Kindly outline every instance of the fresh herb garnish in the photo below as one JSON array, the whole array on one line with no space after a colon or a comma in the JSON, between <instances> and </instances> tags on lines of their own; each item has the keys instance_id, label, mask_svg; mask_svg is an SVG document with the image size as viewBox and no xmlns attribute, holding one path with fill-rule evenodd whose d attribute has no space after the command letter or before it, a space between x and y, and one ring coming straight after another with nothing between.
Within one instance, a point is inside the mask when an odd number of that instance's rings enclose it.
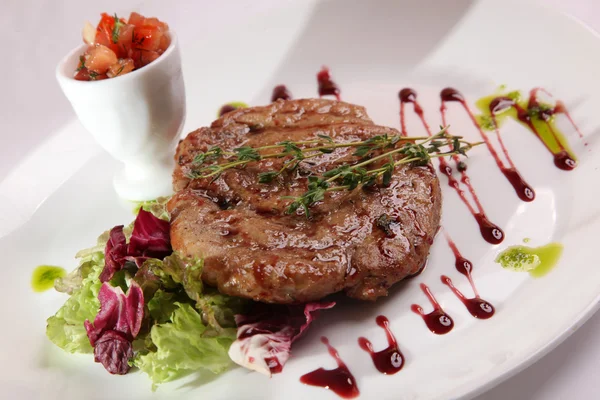
<instances>
[{"instance_id":1,"label":"fresh herb garnish","mask_svg":"<svg viewBox=\"0 0 600 400\"><path fill-rule=\"evenodd\" d=\"M96 80L96 79L99 74L97 72L93 71L89 71L89 74L90 80Z\"/></svg>"},{"instance_id":2,"label":"fresh herb garnish","mask_svg":"<svg viewBox=\"0 0 600 400\"><path fill-rule=\"evenodd\" d=\"M118 43L119 39L120 29L124 24L124 23L120 21L116 13L114 15L114 25L112 31L112 41L114 44Z\"/></svg>"},{"instance_id":3,"label":"fresh herb garnish","mask_svg":"<svg viewBox=\"0 0 600 400\"><path fill-rule=\"evenodd\" d=\"M240 161L259 161L261 158L260 154L253 148L251 147L245 146L238 148L234 149L234 152L237 153L237 159Z\"/></svg>"},{"instance_id":4,"label":"fresh herb garnish","mask_svg":"<svg viewBox=\"0 0 600 400\"><path fill-rule=\"evenodd\" d=\"M308 190L299 197L287 196L282 198L293 200L286 209L286 214L291 214L302 208L306 217L310 217L310 207L324 199L327 192L340 191L351 191L359 187L369 187L380 181L381 185L387 186L391 184L395 168L404 164L419 166L427 165L432 158L457 155L466 156L466 151L481 143L470 143L457 136L452 136L446 133L446 128L441 128L440 132L430 137L409 137L381 135L362 141L336 143L329 136L319 135L317 139L297 142L285 141L276 144L254 148L247 146L236 148L231 151L225 151L218 147L214 147L205 152L198 153L192 162L192 169L186 173L189 179L198 179L211 178L214 182L225 170L244 167L250 163L272 158L287 158L279 170L265 171L258 174L258 183L269 184L285 171L293 171L307 159L332 152L339 148L355 148L352 155L359 158L359 162L343 164L324 172L321 176L308 176ZM379 161L379 167L368 169L372 164ZM205 166L209 162L217 161L222 158L226 160ZM278 150L278 152L265 152L269 150Z\"/></svg>"},{"instance_id":5,"label":"fresh herb garnish","mask_svg":"<svg viewBox=\"0 0 600 400\"><path fill-rule=\"evenodd\" d=\"M76 72L78 72L84 68L85 68L85 58L82 54L79 58L79 64L77 70L76 68Z\"/></svg>"}]
</instances>

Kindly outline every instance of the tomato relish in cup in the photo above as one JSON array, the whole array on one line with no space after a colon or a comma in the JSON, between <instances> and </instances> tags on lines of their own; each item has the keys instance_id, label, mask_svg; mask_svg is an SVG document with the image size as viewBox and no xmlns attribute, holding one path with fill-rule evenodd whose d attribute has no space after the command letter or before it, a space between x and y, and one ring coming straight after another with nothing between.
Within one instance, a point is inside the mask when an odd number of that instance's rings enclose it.
<instances>
[{"instance_id":1,"label":"tomato relish in cup","mask_svg":"<svg viewBox=\"0 0 600 400\"><path fill-rule=\"evenodd\" d=\"M142 67L157 59L170 45L169 29L167 24L155 18L147 18L132 11L128 20L104 13L96 29L88 21L83 30L83 40L89 46L80 59L74 78L82 81L100 80L120 76Z\"/></svg>"}]
</instances>

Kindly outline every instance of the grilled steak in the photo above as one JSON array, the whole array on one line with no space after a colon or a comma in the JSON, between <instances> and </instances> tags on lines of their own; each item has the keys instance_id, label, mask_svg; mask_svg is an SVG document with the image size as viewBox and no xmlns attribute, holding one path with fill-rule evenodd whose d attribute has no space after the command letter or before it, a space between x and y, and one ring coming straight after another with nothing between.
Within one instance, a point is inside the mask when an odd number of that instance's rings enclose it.
<instances>
[{"instance_id":1,"label":"grilled steak","mask_svg":"<svg viewBox=\"0 0 600 400\"><path fill-rule=\"evenodd\" d=\"M372 300L385 295L391 285L418 272L425 262L440 222L441 196L439 182L431 165L422 167L403 166L396 169L390 185L327 193L325 200L312 207L310 220L300 210L292 215L285 215L285 208L292 201L281 196L301 196L307 189L307 176L320 174L342 163L357 161L352 149L344 148L303 161L298 169L281 176L269 184L258 183L258 173L281 168L284 159L268 159L252 163L243 168L226 170L217 180L188 178L194 156L216 145L228 151L241 146L259 147L286 141L316 140L318 135L328 135L336 142L364 140L376 135L398 135L397 130L372 124L363 107L342 102L319 99L288 100L279 100L268 106L241 109L227 113L208 127L190 133L178 146L173 183L176 193L168 204L172 219L171 236L173 248L184 255L204 257L205 265L202 277L207 284L217 287L223 293L269 303L292 303L314 301L334 292L345 291L349 297Z\"/></svg>"}]
</instances>

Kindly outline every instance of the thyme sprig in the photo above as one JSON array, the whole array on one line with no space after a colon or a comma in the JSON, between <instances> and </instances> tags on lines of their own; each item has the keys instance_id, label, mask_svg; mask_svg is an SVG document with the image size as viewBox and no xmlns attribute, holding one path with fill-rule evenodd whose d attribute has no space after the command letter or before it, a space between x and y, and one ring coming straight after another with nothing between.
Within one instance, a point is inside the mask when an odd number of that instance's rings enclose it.
<instances>
[{"instance_id":1,"label":"thyme sprig","mask_svg":"<svg viewBox=\"0 0 600 400\"><path fill-rule=\"evenodd\" d=\"M116 13L114 15L114 25L111 33L111 37L112 41L114 44L118 43L120 34L120 28L124 25L125 25L118 17Z\"/></svg>"},{"instance_id":2,"label":"thyme sprig","mask_svg":"<svg viewBox=\"0 0 600 400\"><path fill-rule=\"evenodd\" d=\"M354 165L344 165L325 172L321 177L313 176L309 177L308 191L297 197L290 196L285 198L292 200L286 210L287 214L295 213L299 208L303 209L306 216L310 218L310 208L319 201L323 200L326 192L341 191L351 191L359 186L368 187L374 185L380 177L382 186L390 185L395 168L404 164L410 164L416 166L426 165L434 158L456 155L466 155L467 150L482 143L470 143L463 141L460 137L447 135L443 127L439 133L428 138L419 143L406 143L401 147L387 152ZM366 166L374 162L387 158L387 162L378 168L367 170ZM443 147L451 145L449 150L443 152ZM398 160L393 157L397 154L402 155Z\"/></svg>"},{"instance_id":3,"label":"thyme sprig","mask_svg":"<svg viewBox=\"0 0 600 400\"><path fill-rule=\"evenodd\" d=\"M334 152L337 148L354 148L352 155L359 158L359 162L352 164L344 164L326 171L320 176L312 175L308 177L308 190L299 197L289 196L281 197L292 200L286 209L287 214L295 213L298 209L302 209L307 217L310 217L310 208L316 203L323 200L327 192L342 191L351 191L359 187L369 187L380 181L383 186L388 186L391 182L395 168L401 165L408 164L419 166L427 165L432 158L456 155L466 155L467 151L481 143L471 143L458 136L451 136L446 132L446 128L440 127L440 131L436 135L425 137L405 137L397 135L378 135L363 141L355 141L340 143L325 135L319 135L317 139L297 142L285 141L272 145L257 147L243 146L228 152L217 146L196 155L192 162L193 169L186 175L191 179L218 178L224 171L234 168L241 168L251 163L267 159L286 158L281 169L263 172L258 175L258 182L265 184L271 182L286 171L293 171L304 161L313 157ZM369 169L372 164L379 161L380 166Z\"/></svg>"}]
</instances>

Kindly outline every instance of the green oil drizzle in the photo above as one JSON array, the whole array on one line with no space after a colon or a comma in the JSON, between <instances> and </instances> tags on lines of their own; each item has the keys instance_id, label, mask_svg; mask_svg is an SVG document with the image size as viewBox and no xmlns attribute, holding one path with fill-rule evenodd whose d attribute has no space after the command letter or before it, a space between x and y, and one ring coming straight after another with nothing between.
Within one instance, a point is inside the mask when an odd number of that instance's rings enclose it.
<instances>
[{"instance_id":1,"label":"green oil drizzle","mask_svg":"<svg viewBox=\"0 0 600 400\"><path fill-rule=\"evenodd\" d=\"M545 121L541 116L541 111L553 109L551 105L539 102L539 107L529 108L529 97L524 96L518 91L512 91L508 92L502 87L497 93L487 96L481 98L475 103L481 114L475 116L478 123L483 130L494 131L495 127L490 110L490 105L495 98L502 97L507 97L513 100L522 108L526 110L531 119L532 124L537 132L533 132L529 126L517 118L517 111L512 107L508 108L503 111L495 113L496 120L499 129L507 119L511 119L517 122L531 131L545 144L550 152L556 154L562 151L566 151L573 160L577 160L574 153L570 147L565 136L559 129L556 124L554 114Z\"/></svg>"},{"instance_id":2,"label":"green oil drizzle","mask_svg":"<svg viewBox=\"0 0 600 400\"><path fill-rule=\"evenodd\" d=\"M52 288L54 284L54 281L58 278L64 277L66 273L65 269L57 266L45 265L39 265L33 272L31 280L31 286L35 292L42 292Z\"/></svg>"},{"instance_id":3,"label":"green oil drizzle","mask_svg":"<svg viewBox=\"0 0 600 400\"><path fill-rule=\"evenodd\" d=\"M514 271L521 272L529 272L532 277L541 277L548 273L556 265L562 254L563 248L562 244L558 243L551 243L546 245L538 247L530 247L519 245L509 247L500 253L495 260L495 262L501 264L503 268Z\"/></svg>"}]
</instances>

